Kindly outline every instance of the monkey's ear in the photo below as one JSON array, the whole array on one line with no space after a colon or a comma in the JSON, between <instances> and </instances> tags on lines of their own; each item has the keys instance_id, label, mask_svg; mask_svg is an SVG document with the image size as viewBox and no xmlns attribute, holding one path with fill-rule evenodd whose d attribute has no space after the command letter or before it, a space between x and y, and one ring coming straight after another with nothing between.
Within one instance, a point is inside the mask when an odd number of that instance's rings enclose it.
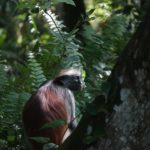
<instances>
[{"instance_id":1,"label":"monkey's ear","mask_svg":"<svg viewBox=\"0 0 150 150\"><path fill-rule=\"evenodd\" d=\"M66 84L68 77L67 75L63 75L65 76L61 76L54 79L53 82L54 84L62 86L66 86L67 82Z\"/></svg>"}]
</instances>

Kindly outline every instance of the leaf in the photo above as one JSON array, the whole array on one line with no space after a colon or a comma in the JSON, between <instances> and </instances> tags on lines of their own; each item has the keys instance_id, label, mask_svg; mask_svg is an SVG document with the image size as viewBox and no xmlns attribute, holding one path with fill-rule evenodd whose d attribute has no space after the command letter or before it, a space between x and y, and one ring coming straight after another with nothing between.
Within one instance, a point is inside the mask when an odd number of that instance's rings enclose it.
<instances>
[{"instance_id":1,"label":"leaf","mask_svg":"<svg viewBox=\"0 0 150 150\"><path fill-rule=\"evenodd\" d=\"M34 9L35 8L36 2L34 1L21 1L21 2L17 4L17 8L19 9L23 9L27 8L30 9Z\"/></svg>"},{"instance_id":2,"label":"leaf","mask_svg":"<svg viewBox=\"0 0 150 150\"><path fill-rule=\"evenodd\" d=\"M50 139L49 138L41 137L31 137L29 138L37 142L38 143L45 144L43 143L48 143Z\"/></svg>"},{"instance_id":3,"label":"leaf","mask_svg":"<svg viewBox=\"0 0 150 150\"><path fill-rule=\"evenodd\" d=\"M84 138L83 141L85 144L92 144L90 143L94 142L95 138L92 136L88 136Z\"/></svg>"},{"instance_id":4,"label":"leaf","mask_svg":"<svg viewBox=\"0 0 150 150\"><path fill-rule=\"evenodd\" d=\"M64 3L75 6L75 4L73 0L55 0L55 4L62 3Z\"/></svg>"},{"instance_id":5,"label":"leaf","mask_svg":"<svg viewBox=\"0 0 150 150\"><path fill-rule=\"evenodd\" d=\"M94 14L92 13L96 10L95 9L91 9L87 12L88 16L92 14Z\"/></svg>"},{"instance_id":6,"label":"leaf","mask_svg":"<svg viewBox=\"0 0 150 150\"><path fill-rule=\"evenodd\" d=\"M49 150L53 148L54 149L55 149L59 146L53 143L46 143L48 144L44 144L43 150Z\"/></svg>"},{"instance_id":7,"label":"leaf","mask_svg":"<svg viewBox=\"0 0 150 150\"><path fill-rule=\"evenodd\" d=\"M92 21L96 19L95 17L91 17L87 20L90 21Z\"/></svg>"},{"instance_id":8,"label":"leaf","mask_svg":"<svg viewBox=\"0 0 150 150\"><path fill-rule=\"evenodd\" d=\"M87 107L87 111L89 114L94 116L101 112L105 113L106 114L107 113L107 109L102 105L101 104L101 100L96 101L99 103L93 104L93 103L88 106Z\"/></svg>"},{"instance_id":9,"label":"leaf","mask_svg":"<svg viewBox=\"0 0 150 150\"><path fill-rule=\"evenodd\" d=\"M7 141L10 142L14 142L15 140L15 136L13 135L8 135L7 137Z\"/></svg>"},{"instance_id":10,"label":"leaf","mask_svg":"<svg viewBox=\"0 0 150 150\"><path fill-rule=\"evenodd\" d=\"M44 124L41 129L52 128L56 128L62 126L66 124L66 121L64 120L57 120L53 121L54 122Z\"/></svg>"},{"instance_id":11,"label":"leaf","mask_svg":"<svg viewBox=\"0 0 150 150\"><path fill-rule=\"evenodd\" d=\"M81 70L82 74L83 81L86 77L86 71L85 70Z\"/></svg>"},{"instance_id":12,"label":"leaf","mask_svg":"<svg viewBox=\"0 0 150 150\"><path fill-rule=\"evenodd\" d=\"M102 82L101 89L102 93L105 93L107 95L110 89L110 85L109 82Z\"/></svg>"}]
</instances>

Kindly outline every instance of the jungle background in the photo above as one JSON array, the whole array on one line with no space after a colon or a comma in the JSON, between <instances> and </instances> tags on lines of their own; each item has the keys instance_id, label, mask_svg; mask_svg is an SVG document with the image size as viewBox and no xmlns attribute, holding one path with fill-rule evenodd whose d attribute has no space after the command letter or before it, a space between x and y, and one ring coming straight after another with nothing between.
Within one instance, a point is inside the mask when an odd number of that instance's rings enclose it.
<instances>
[{"instance_id":1,"label":"jungle background","mask_svg":"<svg viewBox=\"0 0 150 150\"><path fill-rule=\"evenodd\" d=\"M136 30L146 12L147 3L143 0L88 0L84 1L86 10L81 12L80 17L72 24L63 24L64 18L60 16L64 14L67 15L72 13L66 12L62 9L62 2L72 7L76 6L77 12L80 12L80 7L78 8L77 6L79 2L75 0L51 0L53 1L45 0L1 0L0 3L0 149L5 150L5 149L16 150L24 149L24 135L21 117L24 104L29 98L33 92L38 88L40 84L46 80L52 79L62 68L76 67L80 67L84 78L85 86L82 92L75 93L78 119L79 119L89 103L93 101L96 96L100 94L107 95L110 87L108 82L107 82L113 68L121 53ZM89 143L93 140L87 138L84 142Z\"/></svg>"}]
</instances>

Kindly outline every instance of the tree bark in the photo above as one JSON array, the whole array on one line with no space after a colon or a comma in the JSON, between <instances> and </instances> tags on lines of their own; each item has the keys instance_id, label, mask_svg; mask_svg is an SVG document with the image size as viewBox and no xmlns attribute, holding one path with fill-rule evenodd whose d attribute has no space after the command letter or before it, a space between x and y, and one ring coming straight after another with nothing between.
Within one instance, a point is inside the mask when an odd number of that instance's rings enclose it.
<instances>
[{"instance_id":1,"label":"tree bark","mask_svg":"<svg viewBox=\"0 0 150 150\"><path fill-rule=\"evenodd\" d=\"M148 12L144 19L141 23L133 37L128 44L120 56L118 61L113 70L111 76L109 80L110 85L110 89L109 93L107 97L107 101L101 104L99 103L105 99L102 97L97 97L95 101L91 105L95 107L99 104L99 107L103 108L107 108L107 113L104 113L102 108L96 115L88 112L88 108L80 122L78 127L71 136L67 139L65 143L59 147L59 150L122 150L150 150L150 13ZM95 127L95 123L100 128L105 130L105 135L100 135L94 142L90 144L84 143L84 137L92 133ZM91 127L91 131L89 133L89 127ZM104 114L107 116L104 118Z\"/></svg>"},{"instance_id":2,"label":"tree bark","mask_svg":"<svg viewBox=\"0 0 150 150\"><path fill-rule=\"evenodd\" d=\"M107 101L109 106L109 110L112 114L108 122L106 130L107 130L107 138L100 140L98 146L98 150L150 150L150 18L150 13L148 12L144 19L141 23L139 27L133 37L130 41L127 46L122 53L115 67L114 68L110 78L110 86L111 86Z\"/></svg>"}]
</instances>

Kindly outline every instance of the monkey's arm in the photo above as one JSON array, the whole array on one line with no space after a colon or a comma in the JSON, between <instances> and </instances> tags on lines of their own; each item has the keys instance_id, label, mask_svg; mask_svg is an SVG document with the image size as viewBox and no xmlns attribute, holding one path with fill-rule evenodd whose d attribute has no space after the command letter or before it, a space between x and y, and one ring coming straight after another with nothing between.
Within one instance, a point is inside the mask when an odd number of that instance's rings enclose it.
<instances>
[{"instance_id":1,"label":"monkey's arm","mask_svg":"<svg viewBox=\"0 0 150 150\"><path fill-rule=\"evenodd\" d=\"M75 106L75 99L73 94L71 92L70 96L71 98L69 99L71 99L70 103L70 107L71 111L69 112L71 113L70 116L71 114L70 119L69 126L68 126L71 131L73 131L77 126L76 116L75 111L76 113Z\"/></svg>"},{"instance_id":2,"label":"monkey's arm","mask_svg":"<svg viewBox=\"0 0 150 150\"><path fill-rule=\"evenodd\" d=\"M72 131L77 127L77 123L76 119L74 120L72 120L69 125L69 129Z\"/></svg>"}]
</instances>

